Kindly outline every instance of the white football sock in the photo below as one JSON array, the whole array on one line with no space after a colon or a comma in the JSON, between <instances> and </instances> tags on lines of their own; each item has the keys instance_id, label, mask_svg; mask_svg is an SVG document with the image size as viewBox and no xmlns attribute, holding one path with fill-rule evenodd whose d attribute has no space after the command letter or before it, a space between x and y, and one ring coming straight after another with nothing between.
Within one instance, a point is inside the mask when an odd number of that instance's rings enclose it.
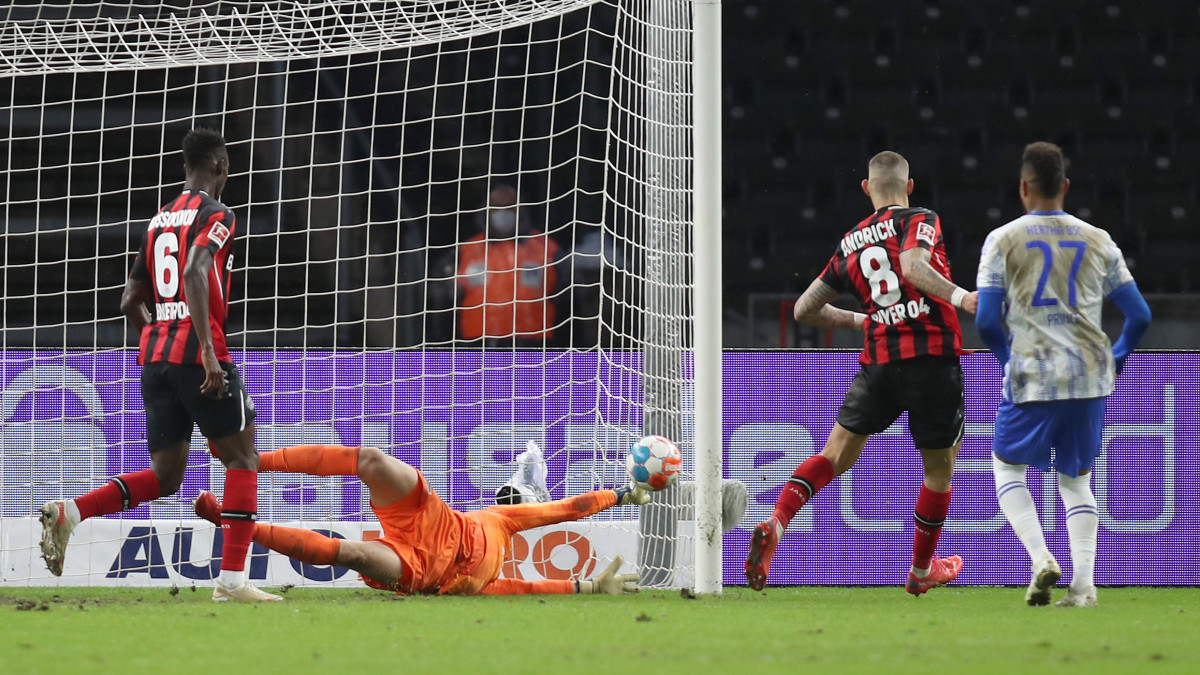
<instances>
[{"instance_id":1,"label":"white football sock","mask_svg":"<svg viewBox=\"0 0 1200 675\"><path fill-rule=\"evenodd\" d=\"M1044 536L1036 508L1026 482L1026 470L1028 465L1017 465L1005 463L993 454L993 469L997 498L1002 511L1035 564L1052 556L1045 542Z\"/></svg>"},{"instance_id":2,"label":"white football sock","mask_svg":"<svg viewBox=\"0 0 1200 675\"><path fill-rule=\"evenodd\" d=\"M73 524L78 524L81 520L81 515L75 500L71 499L64 501L66 515L67 519Z\"/></svg>"},{"instance_id":3,"label":"white football sock","mask_svg":"<svg viewBox=\"0 0 1200 675\"><path fill-rule=\"evenodd\" d=\"M1072 577L1070 589L1083 593L1093 586L1094 564L1097 546L1098 516L1097 504L1090 486L1090 475L1071 477L1058 473L1059 492L1065 507L1072 562Z\"/></svg>"},{"instance_id":4,"label":"white football sock","mask_svg":"<svg viewBox=\"0 0 1200 675\"><path fill-rule=\"evenodd\" d=\"M245 570L237 571L221 569L218 580L226 588L232 589L242 586L246 580L246 575Z\"/></svg>"}]
</instances>

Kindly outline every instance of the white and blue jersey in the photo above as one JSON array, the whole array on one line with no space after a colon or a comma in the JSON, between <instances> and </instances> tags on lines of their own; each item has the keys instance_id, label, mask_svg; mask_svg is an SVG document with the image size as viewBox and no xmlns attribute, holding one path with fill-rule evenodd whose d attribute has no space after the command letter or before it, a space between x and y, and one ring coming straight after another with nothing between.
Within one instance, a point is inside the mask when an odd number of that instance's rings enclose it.
<instances>
[{"instance_id":1,"label":"white and blue jersey","mask_svg":"<svg viewBox=\"0 0 1200 675\"><path fill-rule=\"evenodd\" d=\"M983 248L977 279L977 290L1002 289L1010 355L1005 367L1003 388L1005 401L1017 404L1105 397L1113 391L1116 371L1111 343L1101 328L1102 302L1117 289L1133 280L1122 254L1108 233L1062 211L1029 213L989 233Z\"/></svg>"}]
</instances>

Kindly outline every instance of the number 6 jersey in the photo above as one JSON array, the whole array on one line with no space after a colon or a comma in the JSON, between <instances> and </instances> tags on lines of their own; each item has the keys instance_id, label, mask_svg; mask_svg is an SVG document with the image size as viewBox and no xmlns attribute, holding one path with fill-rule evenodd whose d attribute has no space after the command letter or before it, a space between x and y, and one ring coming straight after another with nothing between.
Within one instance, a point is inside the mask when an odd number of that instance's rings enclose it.
<instances>
[{"instance_id":1,"label":"number 6 jersey","mask_svg":"<svg viewBox=\"0 0 1200 675\"><path fill-rule=\"evenodd\" d=\"M1015 403L1101 397L1112 393L1115 374L1111 343L1101 328L1102 301L1120 286L1133 281L1121 252L1108 233L1066 213L1056 212L1031 212L991 232L983 245L976 288L1003 289L1011 355L1004 374L1004 397Z\"/></svg>"},{"instance_id":2,"label":"number 6 jersey","mask_svg":"<svg viewBox=\"0 0 1200 675\"><path fill-rule=\"evenodd\" d=\"M234 215L224 204L200 190L188 190L162 208L149 222L129 276L150 285L154 295L150 325L144 328L140 337L139 364L165 362L179 364L201 364L198 340L193 330L192 319L186 300L182 274L192 246L206 246L213 256L213 264L209 272L209 321L214 349L218 362L232 362L227 346L224 328L227 315L233 264L232 243L236 223Z\"/></svg>"},{"instance_id":3,"label":"number 6 jersey","mask_svg":"<svg viewBox=\"0 0 1200 675\"><path fill-rule=\"evenodd\" d=\"M957 356L961 349L961 330L955 308L948 302L922 292L903 277L899 254L916 246L931 250L930 266L947 279L951 277L938 216L933 211L915 207L888 206L878 210L845 235L819 278L838 292L852 292L868 315L864 347L859 359L862 364L882 364L924 355Z\"/></svg>"}]
</instances>

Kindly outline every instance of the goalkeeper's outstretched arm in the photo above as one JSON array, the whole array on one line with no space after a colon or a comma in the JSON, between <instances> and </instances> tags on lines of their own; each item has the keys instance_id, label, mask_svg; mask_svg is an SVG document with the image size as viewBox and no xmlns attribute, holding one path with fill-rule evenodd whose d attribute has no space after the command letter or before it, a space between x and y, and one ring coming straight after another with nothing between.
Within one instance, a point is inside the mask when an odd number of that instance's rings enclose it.
<instances>
[{"instance_id":1,"label":"goalkeeper's outstretched arm","mask_svg":"<svg viewBox=\"0 0 1200 675\"><path fill-rule=\"evenodd\" d=\"M618 555L607 568L590 580L548 580L532 581L500 578L495 580L483 588L480 593L486 595L550 594L604 594L615 595L640 592L637 585L638 575L633 573L618 573L624 559Z\"/></svg>"}]
</instances>

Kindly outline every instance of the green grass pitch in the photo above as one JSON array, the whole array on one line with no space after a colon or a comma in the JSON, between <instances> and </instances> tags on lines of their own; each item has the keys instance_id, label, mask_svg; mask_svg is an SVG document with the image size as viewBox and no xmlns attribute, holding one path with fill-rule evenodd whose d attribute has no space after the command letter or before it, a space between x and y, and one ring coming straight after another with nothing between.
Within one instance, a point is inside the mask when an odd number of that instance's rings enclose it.
<instances>
[{"instance_id":1,"label":"green grass pitch","mask_svg":"<svg viewBox=\"0 0 1200 675\"><path fill-rule=\"evenodd\" d=\"M1025 607L1022 588L947 587L914 599L898 588L770 588L761 594L733 586L720 595L687 599L679 592L647 591L631 596L402 597L366 590L290 590L285 602L266 605L213 604L209 588L156 589L0 589L0 673L377 673L663 673L876 672L969 673L1074 672L1200 672L1200 588L1100 588L1098 608Z\"/></svg>"}]
</instances>

